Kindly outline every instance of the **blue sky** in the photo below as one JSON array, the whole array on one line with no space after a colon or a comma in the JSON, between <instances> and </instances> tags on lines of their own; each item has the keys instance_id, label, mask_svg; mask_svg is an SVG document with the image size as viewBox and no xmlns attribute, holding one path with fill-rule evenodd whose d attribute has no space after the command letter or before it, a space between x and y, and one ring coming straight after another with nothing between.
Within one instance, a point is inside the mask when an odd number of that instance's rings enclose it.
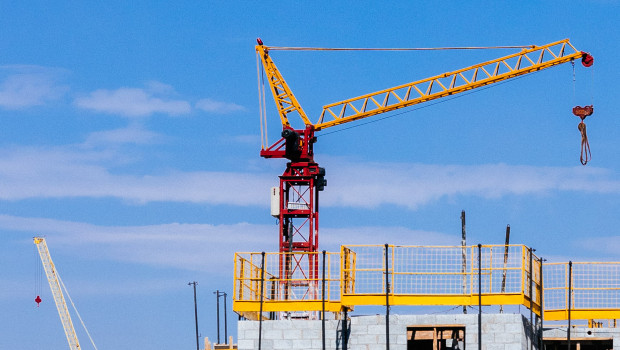
<instances>
[{"instance_id":1,"label":"blue sky","mask_svg":"<svg viewBox=\"0 0 620 350\"><path fill-rule=\"evenodd\" d=\"M193 296L189 281L197 281L200 335L215 340L215 289L229 293L229 335L236 335L231 297L234 251L277 251L277 224L269 214L269 188L276 185L285 164L282 160L261 160L255 46L257 36L270 46L365 47L424 47L544 44L567 38L579 49L593 53L594 68L574 67L567 64L471 94L399 114L382 121L334 133L319 132L315 161L327 169L328 186L322 195L320 248L335 252L341 244L460 244L460 211L467 211L468 244L502 244L506 225L511 224L512 242L531 246L550 261L618 261L620 216L620 124L617 91L620 2L600 0L592 1L450 2L372 2L368 1L180 2L5 2L0 5L0 264L1 349L63 348L67 345L49 289L44 282L41 307L35 306L38 258L31 237L46 235L52 257L99 349L152 348L157 350L194 347ZM503 56L514 51L481 51L320 53L316 52L272 52L272 56L300 102L314 120L323 105ZM579 162L580 137L572 106L594 104L595 113L586 120L593 159L585 168ZM267 100L271 141L281 128L272 101ZM84 332L78 332L83 348L91 348Z\"/></svg>"}]
</instances>

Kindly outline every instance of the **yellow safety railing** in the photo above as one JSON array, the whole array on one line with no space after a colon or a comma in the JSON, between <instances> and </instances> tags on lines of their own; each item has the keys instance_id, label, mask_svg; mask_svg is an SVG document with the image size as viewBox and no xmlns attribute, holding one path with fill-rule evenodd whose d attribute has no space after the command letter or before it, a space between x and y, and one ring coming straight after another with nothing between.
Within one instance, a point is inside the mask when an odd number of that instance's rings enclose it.
<instances>
[{"instance_id":1,"label":"yellow safety railing","mask_svg":"<svg viewBox=\"0 0 620 350\"><path fill-rule=\"evenodd\" d=\"M541 300L540 261L527 247L520 245L485 245L478 250L477 246L462 247L430 246L375 246L362 245L343 247L341 253L343 258L342 285L346 287L341 292L341 301L343 305L386 305L386 275L389 279L389 287L388 300L391 305L478 305L479 275L481 284L481 299L483 305L524 305L540 315L540 304Z\"/></svg>"},{"instance_id":2,"label":"yellow safety railing","mask_svg":"<svg viewBox=\"0 0 620 350\"><path fill-rule=\"evenodd\" d=\"M478 305L478 275L481 283L481 297L483 305L524 305L540 315L541 287L540 262L530 249L521 245L474 246L462 247L402 246L343 246L340 253L326 253L325 264L325 311L339 312L344 307L351 309L356 305L385 305L387 295L390 305ZM261 282L262 286L262 312L294 312L322 310L322 272L323 266L321 253L266 253L263 263L261 253L237 253L235 257L235 286L233 298L233 310L249 318L257 319L261 301ZM390 292L386 293L386 275L390 283ZM264 263L264 277L261 281L261 267Z\"/></svg>"},{"instance_id":3,"label":"yellow safety railing","mask_svg":"<svg viewBox=\"0 0 620 350\"><path fill-rule=\"evenodd\" d=\"M249 319L257 319L260 308L262 289L262 309L264 313L283 312L310 312L321 311L323 307L323 258L322 253L264 253L264 262L262 253L235 253L235 275L233 299L233 307L234 311ZM325 253L325 311L340 312L340 281L339 268L340 258L338 253ZM264 278L260 278L264 269Z\"/></svg>"},{"instance_id":4,"label":"yellow safety railing","mask_svg":"<svg viewBox=\"0 0 620 350\"><path fill-rule=\"evenodd\" d=\"M569 320L569 314L571 319L620 319L620 262L573 262L571 263L552 263L544 264L544 320Z\"/></svg>"}]
</instances>

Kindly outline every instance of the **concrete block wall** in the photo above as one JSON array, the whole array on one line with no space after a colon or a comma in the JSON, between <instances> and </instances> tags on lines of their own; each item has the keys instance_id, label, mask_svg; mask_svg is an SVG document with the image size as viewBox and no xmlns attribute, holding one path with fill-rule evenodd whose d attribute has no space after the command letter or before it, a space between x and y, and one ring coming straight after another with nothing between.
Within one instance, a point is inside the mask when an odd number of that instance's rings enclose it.
<instances>
[{"instance_id":1,"label":"concrete block wall","mask_svg":"<svg viewBox=\"0 0 620 350\"><path fill-rule=\"evenodd\" d=\"M286 349L303 349L318 350L322 349L322 324L320 320L279 320L275 321L263 321L262 328L262 349L271 349L275 350ZM519 314L483 314L482 319L482 350L530 350L529 323L525 317ZM390 349L407 349L407 326L452 325L463 325L465 329L465 344L466 350L478 350L478 314L456 314L452 315L390 315ZM355 316L350 319L349 349L358 350L382 350L386 348L385 315L375 315L373 316ZM258 337L259 321L238 321L238 348L241 350L258 349ZM326 320L326 349L342 349L342 320ZM537 349L536 339L533 348Z\"/></svg>"}]
</instances>

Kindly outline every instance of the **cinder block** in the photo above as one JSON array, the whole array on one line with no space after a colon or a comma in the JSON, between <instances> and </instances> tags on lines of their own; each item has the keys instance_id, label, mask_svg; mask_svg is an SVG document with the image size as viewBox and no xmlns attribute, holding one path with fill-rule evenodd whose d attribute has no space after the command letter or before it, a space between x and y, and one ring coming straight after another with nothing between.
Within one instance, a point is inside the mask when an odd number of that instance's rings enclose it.
<instances>
[{"instance_id":1,"label":"cinder block","mask_svg":"<svg viewBox=\"0 0 620 350\"><path fill-rule=\"evenodd\" d=\"M382 344L370 344L366 345L366 349L369 350L385 350L386 347L384 343L380 343Z\"/></svg>"},{"instance_id":2,"label":"cinder block","mask_svg":"<svg viewBox=\"0 0 620 350\"><path fill-rule=\"evenodd\" d=\"M289 320L273 320L275 321L271 321L265 322L264 321L263 326L267 325L269 329L278 330L291 329L295 328L294 327L293 321Z\"/></svg>"},{"instance_id":3,"label":"cinder block","mask_svg":"<svg viewBox=\"0 0 620 350\"><path fill-rule=\"evenodd\" d=\"M508 344L515 344L520 345L520 337L519 335L515 333L511 333L499 332L494 334L494 341L495 343Z\"/></svg>"},{"instance_id":4,"label":"cinder block","mask_svg":"<svg viewBox=\"0 0 620 350\"><path fill-rule=\"evenodd\" d=\"M274 344L273 340L267 339L262 339L261 345L262 349L272 349L274 348ZM258 348L258 342L256 342L257 346L256 348Z\"/></svg>"},{"instance_id":5,"label":"cinder block","mask_svg":"<svg viewBox=\"0 0 620 350\"><path fill-rule=\"evenodd\" d=\"M240 339L258 339L259 333L258 329L249 329L247 330L239 330L238 333L243 335L244 336Z\"/></svg>"},{"instance_id":6,"label":"cinder block","mask_svg":"<svg viewBox=\"0 0 620 350\"><path fill-rule=\"evenodd\" d=\"M505 344L504 349L505 350L523 350L525 349L521 343L512 343L510 344Z\"/></svg>"},{"instance_id":7,"label":"cinder block","mask_svg":"<svg viewBox=\"0 0 620 350\"><path fill-rule=\"evenodd\" d=\"M376 344L379 342L378 337L377 335L373 335L368 334L364 335L360 335L356 337L355 336L354 342L355 340L354 344L358 345L367 344ZM348 343L353 344L351 341Z\"/></svg>"},{"instance_id":8,"label":"cinder block","mask_svg":"<svg viewBox=\"0 0 620 350\"><path fill-rule=\"evenodd\" d=\"M237 344L239 350L252 350L258 347L258 343L256 341L256 345L254 340L250 340L246 339L247 340L238 339Z\"/></svg>"},{"instance_id":9,"label":"cinder block","mask_svg":"<svg viewBox=\"0 0 620 350\"><path fill-rule=\"evenodd\" d=\"M300 329L289 329L287 330L283 330L283 339L301 339L302 337L302 330Z\"/></svg>"},{"instance_id":10,"label":"cinder block","mask_svg":"<svg viewBox=\"0 0 620 350\"><path fill-rule=\"evenodd\" d=\"M385 325L368 325L367 332L369 334L377 335L382 334L384 335L386 331L386 329Z\"/></svg>"},{"instance_id":11,"label":"cinder block","mask_svg":"<svg viewBox=\"0 0 620 350\"><path fill-rule=\"evenodd\" d=\"M483 334L492 334L505 332L504 331L505 328L503 323L496 323L484 322L483 320L482 329Z\"/></svg>"},{"instance_id":12,"label":"cinder block","mask_svg":"<svg viewBox=\"0 0 620 350\"><path fill-rule=\"evenodd\" d=\"M264 339L279 340L283 339L283 331L279 329L264 329L262 338Z\"/></svg>"},{"instance_id":13,"label":"cinder block","mask_svg":"<svg viewBox=\"0 0 620 350\"><path fill-rule=\"evenodd\" d=\"M317 329L311 328L307 329L302 329L302 338L305 339L320 339L321 337L321 331Z\"/></svg>"},{"instance_id":14,"label":"cinder block","mask_svg":"<svg viewBox=\"0 0 620 350\"><path fill-rule=\"evenodd\" d=\"M273 349L276 350L287 350L292 348L293 342L292 340L287 340L279 339L273 341Z\"/></svg>"},{"instance_id":15,"label":"cinder block","mask_svg":"<svg viewBox=\"0 0 620 350\"><path fill-rule=\"evenodd\" d=\"M488 350L505 350L504 348L504 344L498 344L491 342L483 342L483 349Z\"/></svg>"},{"instance_id":16,"label":"cinder block","mask_svg":"<svg viewBox=\"0 0 620 350\"><path fill-rule=\"evenodd\" d=\"M244 320L238 322L237 325L238 330L241 330L258 329L258 322L252 321Z\"/></svg>"},{"instance_id":17,"label":"cinder block","mask_svg":"<svg viewBox=\"0 0 620 350\"><path fill-rule=\"evenodd\" d=\"M300 349L298 350L311 349L312 347L312 340L308 339L295 339L293 340L292 341L292 349Z\"/></svg>"}]
</instances>

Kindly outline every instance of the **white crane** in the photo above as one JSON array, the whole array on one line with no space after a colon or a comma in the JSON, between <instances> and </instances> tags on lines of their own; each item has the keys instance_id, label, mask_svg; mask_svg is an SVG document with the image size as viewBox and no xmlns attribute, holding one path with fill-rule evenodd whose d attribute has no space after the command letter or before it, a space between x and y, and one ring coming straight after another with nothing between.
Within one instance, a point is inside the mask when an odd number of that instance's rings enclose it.
<instances>
[{"instance_id":1,"label":"white crane","mask_svg":"<svg viewBox=\"0 0 620 350\"><path fill-rule=\"evenodd\" d=\"M62 282L57 272L54 264L51 258L45 239L42 237L34 237L34 242L37 247L54 299L69 345L71 350L80 350L81 348L67 306L62 289L63 289L67 292L66 288ZM97 349L80 316L68 293L67 295L91 342L96 350Z\"/></svg>"}]
</instances>

